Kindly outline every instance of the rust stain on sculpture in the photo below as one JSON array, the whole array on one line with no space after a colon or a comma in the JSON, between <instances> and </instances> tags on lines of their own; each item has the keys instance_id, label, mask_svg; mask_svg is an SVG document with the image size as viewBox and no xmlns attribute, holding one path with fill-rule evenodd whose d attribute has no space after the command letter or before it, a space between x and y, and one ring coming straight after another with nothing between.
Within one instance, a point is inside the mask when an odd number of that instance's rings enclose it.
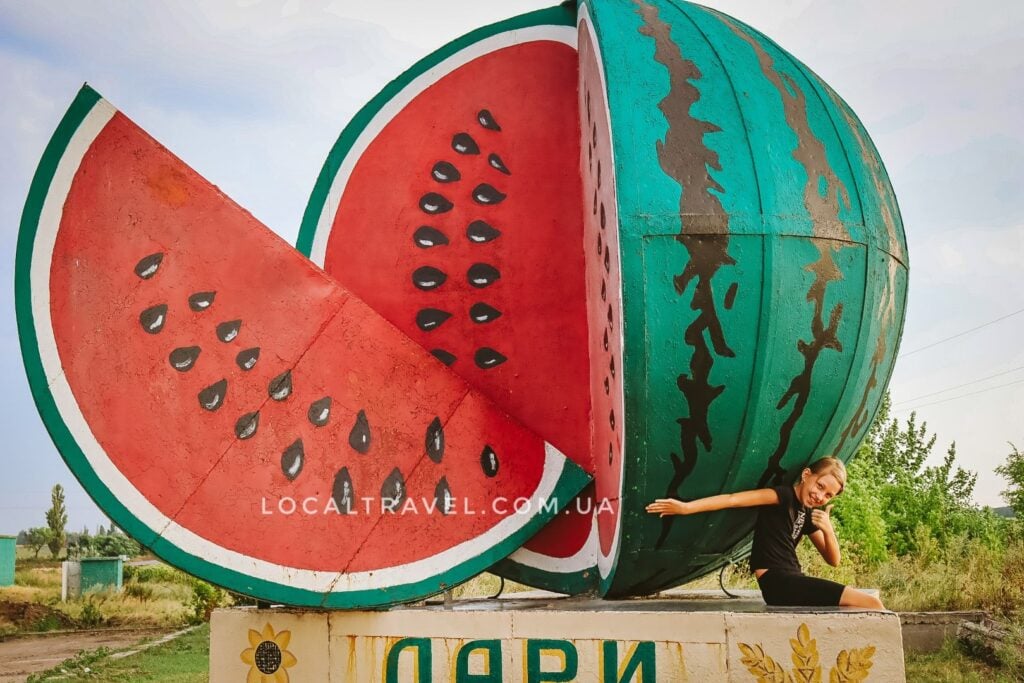
<instances>
[{"instance_id":1,"label":"rust stain on sculpture","mask_svg":"<svg viewBox=\"0 0 1024 683\"><path fill-rule=\"evenodd\" d=\"M674 472L666 491L666 497L678 497L680 487L696 466L700 447L711 450L712 436L708 418L711 404L724 391L725 385L712 385L710 378L715 356L731 357L735 355L725 338L713 295L712 280L721 267L736 263L728 254L729 236L729 217L713 190L720 193L725 191L710 175L710 169L721 170L718 154L704 145L704 135L722 130L712 123L693 118L690 111L700 98L700 92L691 81L702 79L702 73L692 61L685 59L670 35L670 26L659 19L657 9L644 2L637 2L638 13L646 23L638 30L655 41L655 60L668 69L671 90L658 104L669 126L664 141L657 144L658 159L663 170L681 185L680 212L682 227L677 239L686 249L689 257L682 273L674 277L674 287L680 296L695 282L689 307L699 314L683 333L684 342L693 349L689 372L678 375L677 384L687 403L690 415L678 418L682 456L670 453ZM662 519L662 530L655 546L661 547L667 538L675 517L669 516Z\"/></svg>"},{"instance_id":2,"label":"rust stain on sculpture","mask_svg":"<svg viewBox=\"0 0 1024 683\"><path fill-rule=\"evenodd\" d=\"M836 334L844 310L841 303L835 305L826 316L824 299L829 283L843 278L833 254L846 245L851 237L839 217L841 203L849 207L849 196L845 186L828 163L824 143L811 131L807 111L806 95L792 78L776 69L772 58L759 43L723 16L722 21L753 48L763 73L781 94L786 122L797 136L797 145L791 156L805 169L807 178L804 189L804 203L812 222L812 240L819 257L804 268L815 275L805 299L814 305L810 342L798 338L796 345L804 360L803 366L777 404L779 411L792 404L790 413L780 428L778 443L759 482L761 487L770 482L782 483L786 473L779 465L788 448L794 428L803 414L810 396L813 370L823 350L830 349L841 352L843 347Z\"/></svg>"}]
</instances>

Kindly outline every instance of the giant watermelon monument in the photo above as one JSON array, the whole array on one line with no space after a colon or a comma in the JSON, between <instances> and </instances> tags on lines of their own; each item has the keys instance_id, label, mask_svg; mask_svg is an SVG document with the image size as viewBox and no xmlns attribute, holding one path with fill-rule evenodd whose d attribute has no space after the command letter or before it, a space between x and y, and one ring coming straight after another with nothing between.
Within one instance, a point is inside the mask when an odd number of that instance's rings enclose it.
<instances>
[{"instance_id":1,"label":"giant watermelon monument","mask_svg":"<svg viewBox=\"0 0 1024 683\"><path fill-rule=\"evenodd\" d=\"M808 68L750 26L708 8L671 0L581 0L481 28L430 54L386 87L344 128L316 181L294 250L87 86L77 95L43 155L26 204L18 245L16 293L23 356L38 410L69 468L112 520L166 561L221 586L287 608L225 610L214 615L210 668L213 681L457 681L784 680L792 658L795 680L895 680L903 677L899 622L892 613L768 610L756 600L696 604L660 593L740 559L749 548L750 510L658 519L643 510L656 497L692 498L783 483L820 454L850 459L876 411L891 372L903 324L908 266L902 223L888 177L868 134L846 103ZM557 596L439 605L421 601L488 570Z\"/></svg>"}]
</instances>

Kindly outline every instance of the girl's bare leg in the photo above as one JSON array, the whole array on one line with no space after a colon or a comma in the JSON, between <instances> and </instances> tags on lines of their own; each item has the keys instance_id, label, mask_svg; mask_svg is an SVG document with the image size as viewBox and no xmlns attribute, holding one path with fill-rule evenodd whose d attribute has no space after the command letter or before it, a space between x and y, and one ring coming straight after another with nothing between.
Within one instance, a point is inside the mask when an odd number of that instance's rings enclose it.
<instances>
[{"instance_id":1,"label":"girl's bare leg","mask_svg":"<svg viewBox=\"0 0 1024 683\"><path fill-rule=\"evenodd\" d=\"M850 587L846 587L843 592L840 599L840 606L847 606L870 609L882 610L886 609L881 601L877 597L856 589Z\"/></svg>"}]
</instances>

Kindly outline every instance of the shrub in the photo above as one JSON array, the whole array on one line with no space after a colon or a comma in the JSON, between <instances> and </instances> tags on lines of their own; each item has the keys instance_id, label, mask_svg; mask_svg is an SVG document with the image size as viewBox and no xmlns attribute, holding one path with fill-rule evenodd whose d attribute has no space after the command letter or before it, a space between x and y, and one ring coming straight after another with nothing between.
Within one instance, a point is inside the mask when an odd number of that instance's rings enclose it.
<instances>
[{"instance_id":1,"label":"shrub","mask_svg":"<svg viewBox=\"0 0 1024 683\"><path fill-rule=\"evenodd\" d=\"M191 612L189 616L189 622L196 625L208 622L214 609L226 603L226 593L221 589L198 579L193 579L192 586L192 594L188 605Z\"/></svg>"}]
</instances>

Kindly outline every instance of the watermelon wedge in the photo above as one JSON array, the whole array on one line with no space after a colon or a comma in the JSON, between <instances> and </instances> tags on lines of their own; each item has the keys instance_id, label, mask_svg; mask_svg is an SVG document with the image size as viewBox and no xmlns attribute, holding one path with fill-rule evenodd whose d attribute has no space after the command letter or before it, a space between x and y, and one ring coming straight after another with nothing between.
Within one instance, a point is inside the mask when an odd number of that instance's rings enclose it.
<instances>
[{"instance_id":1,"label":"watermelon wedge","mask_svg":"<svg viewBox=\"0 0 1024 683\"><path fill-rule=\"evenodd\" d=\"M298 249L500 407L541 435L588 472L595 468L590 441L590 381L581 188L575 12L565 6L528 14L476 30L425 58L389 85L353 118L331 151L312 194L300 232ZM596 529L593 489L493 571L539 588L569 593L596 589Z\"/></svg>"},{"instance_id":2,"label":"watermelon wedge","mask_svg":"<svg viewBox=\"0 0 1024 683\"><path fill-rule=\"evenodd\" d=\"M44 154L30 191L19 235L15 289L22 350L35 402L59 450L85 489L118 525L167 561L216 584L266 600L297 605L341 608L374 606L418 599L468 579L519 547L586 485L590 477L556 448L509 415L243 211L86 86L63 119Z\"/></svg>"}]
</instances>

